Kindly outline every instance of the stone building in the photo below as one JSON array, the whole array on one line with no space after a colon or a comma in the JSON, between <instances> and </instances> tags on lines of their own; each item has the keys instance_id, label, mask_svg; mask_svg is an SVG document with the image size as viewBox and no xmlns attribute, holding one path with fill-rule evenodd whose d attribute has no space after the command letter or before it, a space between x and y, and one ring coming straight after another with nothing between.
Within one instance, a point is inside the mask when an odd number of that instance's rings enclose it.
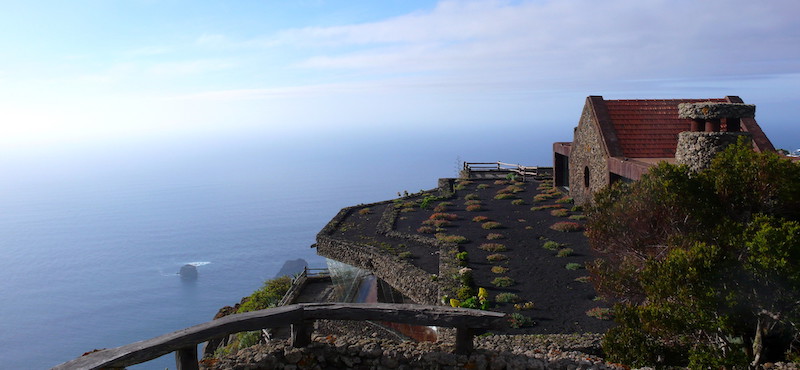
<instances>
[{"instance_id":1,"label":"stone building","mask_svg":"<svg viewBox=\"0 0 800 370\"><path fill-rule=\"evenodd\" d=\"M591 200L592 193L608 186L616 181L636 181L651 167L662 161L685 164L696 170L704 168L718 151L742 136L751 138L755 151L774 151L774 147L754 119L755 106L746 104L737 96L713 99L621 100L606 100L599 96L588 96L572 141L553 143L554 161L554 180L556 185L567 188L577 204L583 204Z\"/></svg>"}]
</instances>

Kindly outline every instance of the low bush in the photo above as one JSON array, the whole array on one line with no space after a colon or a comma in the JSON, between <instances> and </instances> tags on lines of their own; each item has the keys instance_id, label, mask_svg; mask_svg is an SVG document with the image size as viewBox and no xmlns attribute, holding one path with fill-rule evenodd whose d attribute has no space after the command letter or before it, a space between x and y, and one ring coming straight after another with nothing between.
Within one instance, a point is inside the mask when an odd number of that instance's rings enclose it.
<instances>
[{"instance_id":1,"label":"low bush","mask_svg":"<svg viewBox=\"0 0 800 370\"><path fill-rule=\"evenodd\" d=\"M613 312L610 308L596 307L585 312L587 316L602 320L609 320L613 319Z\"/></svg>"},{"instance_id":2,"label":"low bush","mask_svg":"<svg viewBox=\"0 0 800 370\"><path fill-rule=\"evenodd\" d=\"M497 229L503 226L498 222L492 221L487 221L489 222L484 222L481 226L482 228L488 230L493 229Z\"/></svg>"},{"instance_id":3,"label":"low bush","mask_svg":"<svg viewBox=\"0 0 800 370\"><path fill-rule=\"evenodd\" d=\"M586 218L586 216L581 214L582 215L572 215L568 217L569 219L578 221L585 220Z\"/></svg>"},{"instance_id":4,"label":"low bush","mask_svg":"<svg viewBox=\"0 0 800 370\"><path fill-rule=\"evenodd\" d=\"M482 206L479 204L474 204L466 206L466 211L473 212L479 211L482 210Z\"/></svg>"},{"instance_id":5,"label":"low bush","mask_svg":"<svg viewBox=\"0 0 800 370\"><path fill-rule=\"evenodd\" d=\"M486 238L488 240L496 240L503 239L506 237L502 234L498 233L489 233Z\"/></svg>"},{"instance_id":6,"label":"low bush","mask_svg":"<svg viewBox=\"0 0 800 370\"><path fill-rule=\"evenodd\" d=\"M431 220L444 220L453 221L458 219L458 217L456 214L448 213L434 213L428 218Z\"/></svg>"},{"instance_id":7,"label":"low bush","mask_svg":"<svg viewBox=\"0 0 800 370\"><path fill-rule=\"evenodd\" d=\"M551 209L556 209L563 208L563 206L559 204L555 204L553 205L548 205L536 206L531 208L531 211L537 211Z\"/></svg>"},{"instance_id":8,"label":"low bush","mask_svg":"<svg viewBox=\"0 0 800 370\"><path fill-rule=\"evenodd\" d=\"M428 226L432 226L436 228L442 228L452 226L451 222L445 219L430 219L422 222L423 225Z\"/></svg>"},{"instance_id":9,"label":"low bush","mask_svg":"<svg viewBox=\"0 0 800 370\"><path fill-rule=\"evenodd\" d=\"M457 291L457 298L463 301L475 295L475 293L474 289L468 286L461 286Z\"/></svg>"},{"instance_id":10,"label":"low bush","mask_svg":"<svg viewBox=\"0 0 800 370\"><path fill-rule=\"evenodd\" d=\"M570 248L565 248L560 250L559 250L557 254L555 255L558 257L567 257L572 255L574 251Z\"/></svg>"},{"instance_id":11,"label":"low bush","mask_svg":"<svg viewBox=\"0 0 800 370\"><path fill-rule=\"evenodd\" d=\"M507 248L504 244L496 243L483 243L478 247L482 250L489 252L502 252L507 250Z\"/></svg>"},{"instance_id":12,"label":"low bush","mask_svg":"<svg viewBox=\"0 0 800 370\"><path fill-rule=\"evenodd\" d=\"M494 196L494 199L497 200L515 199L517 198L514 194L506 193L502 193Z\"/></svg>"},{"instance_id":13,"label":"low bush","mask_svg":"<svg viewBox=\"0 0 800 370\"><path fill-rule=\"evenodd\" d=\"M430 234L434 233L434 228L430 226L421 226L423 227L419 227L416 231L419 233Z\"/></svg>"},{"instance_id":14,"label":"low bush","mask_svg":"<svg viewBox=\"0 0 800 370\"><path fill-rule=\"evenodd\" d=\"M457 235L447 235L443 233L438 233L434 235L436 239L442 241L450 243L460 244L467 243L469 240L465 237Z\"/></svg>"},{"instance_id":15,"label":"low bush","mask_svg":"<svg viewBox=\"0 0 800 370\"><path fill-rule=\"evenodd\" d=\"M487 184L479 184L477 187L477 189L485 189L489 188L489 185Z\"/></svg>"},{"instance_id":16,"label":"low bush","mask_svg":"<svg viewBox=\"0 0 800 370\"><path fill-rule=\"evenodd\" d=\"M399 252L398 257L399 257L403 259L409 259L413 257L413 255L410 251Z\"/></svg>"},{"instance_id":17,"label":"low bush","mask_svg":"<svg viewBox=\"0 0 800 370\"><path fill-rule=\"evenodd\" d=\"M280 277L265 281L262 287L249 296L247 301L241 305L237 311L237 313L241 313L259 310L274 307L288 291L292 283L292 278L287 276Z\"/></svg>"},{"instance_id":18,"label":"low bush","mask_svg":"<svg viewBox=\"0 0 800 370\"><path fill-rule=\"evenodd\" d=\"M529 301L528 302L515 304L514 307L517 310L531 310L535 308L535 304L533 302Z\"/></svg>"},{"instance_id":19,"label":"low bush","mask_svg":"<svg viewBox=\"0 0 800 370\"><path fill-rule=\"evenodd\" d=\"M505 267L499 266L492 266L491 271L492 273L499 274L507 272L509 269Z\"/></svg>"},{"instance_id":20,"label":"low bush","mask_svg":"<svg viewBox=\"0 0 800 370\"><path fill-rule=\"evenodd\" d=\"M490 219L486 216L477 216L472 219L473 222L477 222L481 223L486 221Z\"/></svg>"},{"instance_id":21,"label":"low bush","mask_svg":"<svg viewBox=\"0 0 800 370\"><path fill-rule=\"evenodd\" d=\"M368 207L358 210L360 211L357 212L361 215L367 215L373 213L371 209Z\"/></svg>"},{"instance_id":22,"label":"low bush","mask_svg":"<svg viewBox=\"0 0 800 370\"><path fill-rule=\"evenodd\" d=\"M500 293L496 295L495 300L496 302L503 303L509 303L518 302L520 298L519 296L513 293L509 293L505 292L506 293Z\"/></svg>"},{"instance_id":23,"label":"low bush","mask_svg":"<svg viewBox=\"0 0 800 370\"><path fill-rule=\"evenodd\" d=\"M591 281L591 277L589 276L580 276L582 277L575 278L574 281L584 283L588 283Z\"/></svg>"},{"instance_id":24,"label":"low bush","mask_svg":"<svg viewBox=\"0 0 800 370\"><path fill-rule=\"evenodd\" d=\"M413 208L403 208L399 211L402 213L414 212L417 211Z\"/></svg>"},{"instance_id":25,"label":"low bush","mask_svg":"<svg viewBox=\"0 0 800 370\"><path fill-rule=\"evenodd\" d=\"M480 196L478 194L474 193L469 193L471 194L467 194L464 198L466 200L479 200L480 198Z\"/></svg>"},{"instance_id":26,"label":"low bush","mask_svg":"<svg viewBox=\"0 0 800 370\"><path fill-rule=\"evenodd\" d=\"M537 195L533 197L533 201L536 202L543 202L549 200L553 198L554 197L548 194L543 193L541 194L537 194Z\"/></svg>"},{"instance_id":27,"label":"low bush","mask_svg":"<svg viewBox=\"0 0 800 370\"><path fill-rule=\"evenodd\" d=\"M492 284L498 287L508 287L514 285L515 281L512 278L505 276L501 277L498 277L492 280Z\"/></svg>"},{"instance_id":28,"label":"low bush","mask_svg":"<svg viewBox=\"0 0 800 370\"><path fill-rule=\"evenodd\" d=\"M554 224L550 226L550 229L563 232L571 232L583 230L583 226L579 224L574 222L565 221L563 222L559 222Z\"/></svg>"},{"instance_id":29,"label":"low bush","mask_svg":"<svg viewBox=\"0 0 800 370\"><path fill-rule=\"evenodd\" d=\"M579 205L576 205L571 208L572 213L573 212L582 212L584 210L583 206Z\"/></svg>"},{"instance_id":30,"label":"low bush","mask_svg":"<svg viewBox=\"0 0 800 370\"><path fill-rule=\"evenodd\" d=\"M474 205L480 205L483 203L479 200L466 200L464 204L465 206Z\"/></svg>"},{"instance_id":31,"label":"low bush","mask_svg":"<svg viewBox=\"0 0 800 370\"><path fill-rule=\"evenodd\" d=\"M496 254L492 254L486 257L487 261L492 262L496 262L503 261L507 259L507 256L504 255L499 253L494 253Z\"/></svg>"},{"instance_id":32,"label":"low bush","mask_svg":"<svg viewBox=\"0 0 800 370\"><path fill-rule=\"evenodd\" d=\"M560 243L553 241L548 241L544 243L542 247L549 250L554 251L558 250L562 246Z\"/></svg>"},{"instance_id":33,"label":"low bush","mask_svg":"<svg viewBox=\"0 0 800 370\"><path fill-rule=\"evenodd\" d=\"M568 197L563 197L555 201L557 203L565 204L569 203L573 203L573 198L566 196Z\"/></svg>"},{"instance_id":34,"label":"low bush","mask_svg":"<svg viewBox=\"0 0 800 370\"><path fill-rule=\"evenodd\" d=\"M552 216L559 217L565 217L568 215L568 211L566 209L560 208L562 209L554 209L550 211L550 215Z\"/></svg>"},{"instance_id":35,"label":"low bush","mask_svg":"<svg viewBox=\"0 0 800 370\"><path fill-rule=\"evenodd\" d=\"M583 268L583 265L582 265L578 263L569 263L565 265L565 268L568 270L577 270Z\"/></svg>"},{"instance_id":36,"label":"low bush","mask_svg":"<svg viewBox=\"0 0 800 370\"><path fill-rule=\"evenodd\" d=\"M511 202L514 205L524 205L527 203L524 200L520 199L516 199Z\"/></svg>"},{"instance_id":37,"label":"low bush","mask_svg":"<svg viewBox=\"0 0 800 370\"><path fill-rule=\"evenodd\" d=\"M535 324L531 318L518 313L513 313L508 317L509 322L509 326L513 328L518 328L527 327Z\"/></svg>"},{"instance_id":38,"label":"low bush","mask_svg":"<svg viewBox=\"0 0 800 370\"><path fill-rule=\"evenodd\" d=\"M494 181L494 184L497 185L504 185L508 184L508 181L504 180L498 180Z\"/></svg>"}]
</instances>

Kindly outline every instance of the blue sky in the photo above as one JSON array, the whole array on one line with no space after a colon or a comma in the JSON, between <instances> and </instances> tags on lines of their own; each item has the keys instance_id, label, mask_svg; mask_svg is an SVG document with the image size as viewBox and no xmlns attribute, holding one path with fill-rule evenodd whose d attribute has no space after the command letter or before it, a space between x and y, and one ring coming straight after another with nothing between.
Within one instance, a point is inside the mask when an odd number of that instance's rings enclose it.
<instances>
[{"instance_id":1,"label":"blue sky","mask_svg":"<svg viewBox=\"0 0 800 370\"><path fill-rule=\"evenodd\" d=\"M79 143L260 132L325 136L332 132L389 132L441 127L523 126L543 131L545 139L569 140L586 95L602 95L607 98L697 98L736 95L757 106L757 118L777 147L800 147L800 130L796 129L800 96L800 1L784 0L759 2L739 0L675 1L582 0L568 1L312 1L55 0L5 2L0 17L0 144L5 150L35 150Z\"/></svg>"}]
</instances>

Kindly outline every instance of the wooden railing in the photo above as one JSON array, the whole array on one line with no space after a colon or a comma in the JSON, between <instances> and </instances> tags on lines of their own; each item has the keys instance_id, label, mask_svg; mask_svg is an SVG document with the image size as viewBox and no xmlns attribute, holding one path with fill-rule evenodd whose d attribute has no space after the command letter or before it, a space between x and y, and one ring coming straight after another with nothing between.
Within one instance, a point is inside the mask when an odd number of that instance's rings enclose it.
<instances>
[{"instance_id":1,"label":"wooden railing","mask_svg":"<svg viewBox=\"0 0 800 370\"><path fill-rule=\"evenodd\" d=\"M175 351L177 370L198 369L197 344L239 332L260 330L264 328L291 326L291 342L294 347L304 347L311 342L314 320L322 319L333 320L370 320L456 328L456 353L467 354L473 350L473 336L478 330L502 328L505 324L505 314L496 312L451 307L405 304L388 304L378 303L368 304L346 303L312 303L291 305L263 310L231 315L147 340L88 354L57 366L52 369L98 369L106 367L124 367L146 362Z\"/></svg>"},{"instance_id":2,"label":"wooden railing","mask_svg":"<svg viewBox=\"0 0 800 370\"><path fill-rule=\"evenodd\" d=\"M475 172L482 172L501 171L510 173L514 173L521 176L523 181L527 178L542 178L551 177L553 172L553 167L529 166L525 166L518 164L511 164L497 161L499 162L464 162L464 166L463 170L468 173Z\"/></svg>"}]
</instances>

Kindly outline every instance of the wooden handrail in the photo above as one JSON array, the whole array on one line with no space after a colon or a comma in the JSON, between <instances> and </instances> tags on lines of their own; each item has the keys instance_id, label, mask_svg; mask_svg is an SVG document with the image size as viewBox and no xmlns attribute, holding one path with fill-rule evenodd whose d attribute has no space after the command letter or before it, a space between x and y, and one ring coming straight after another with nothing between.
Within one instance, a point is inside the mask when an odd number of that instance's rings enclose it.
<instances>
[{"instance_id":1,"label":"wooden handrail","mask_svg":"<svg viewBox=\"0 0 800 370\"><path fill-rule=\"evenodd\" d=\"M56 370L75 369L98 369L106 367L124 367L146 362L171 352L176 352L177 370L198 369L196 345L210 340L236 333L291 325L291 339L293 347L301 347L310 343L314 319L345 320L376 320L419 325L429 325L456 328L456 353L470 353L473 345L473 334L479 329L502 328L505 324L505 314L496 312L441 306L375 303L369 304L347 303L311 303L292 305L232 315L177 331L154 338L88 354L56 366Z\"/></svg>"}]
</instances>

